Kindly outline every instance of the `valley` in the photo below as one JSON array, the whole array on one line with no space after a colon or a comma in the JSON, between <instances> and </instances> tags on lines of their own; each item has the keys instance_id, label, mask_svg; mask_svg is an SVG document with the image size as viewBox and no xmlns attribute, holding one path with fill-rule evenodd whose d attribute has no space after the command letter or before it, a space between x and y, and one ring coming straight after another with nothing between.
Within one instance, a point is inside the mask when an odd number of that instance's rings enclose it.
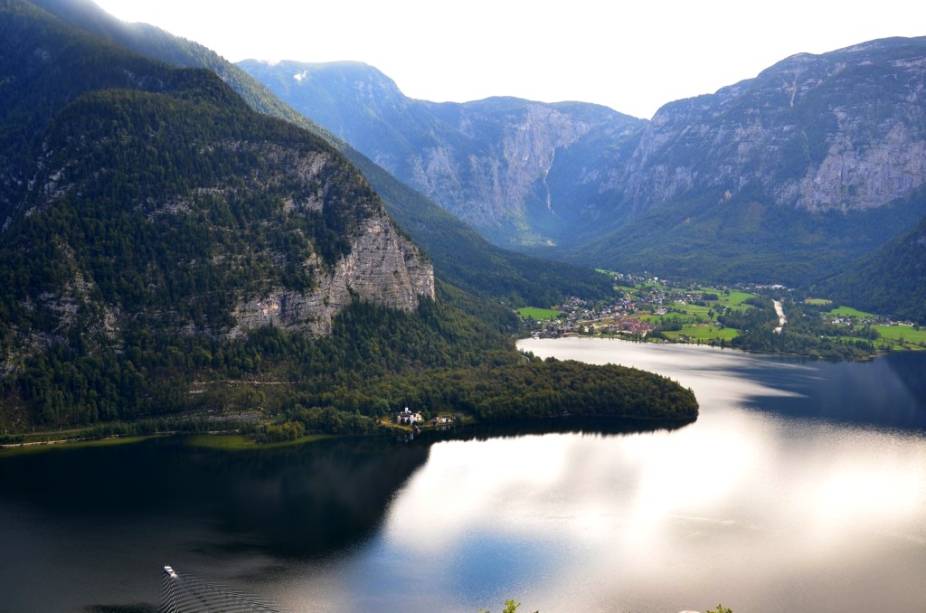
<instances>
[{"instance_id":1,"label":"valley","mask_svg":"<svg viewBox=\"0 0 926 613\"><path fill-rule=\"evenodd\" d=\"M437 103L406 97L394 81L375 67L359 63L241 62L237 65L292 106L473 227L495 244L578 265L724 283L744 283L759 280L796 287L820 283L855 266L916 227L926 215L926 121L922 101L926 37L875 40L820 54L798 53L762 70L757 76L723 87L714 93L666 103L648 120L586 103L545 103L503 96L461 103ZM900 293L886 287L880 294L897 293L893 301L882 300L878 310L905 319L926 321L915 300L894 313ZM923 287L922 250L910 243L909 278L916 287ZM865 300L862 284L850 302Z\"/></svg>"},{"instance_id":2,"label":"valley","mask_svg":"<svg viewBox=\"0 0 926 613\"><path fill-rule=\"evenodd\" d=\"M922 612L926 513L926 36L911 29L925 9L846 6L824 15L812 5L722 8L672 1L670 7L536 4L528 11L504 4L406 6L353 0L336 3L181 3L152 0L0 0L0 537L8 563L0 564L0 612L207 613L251 601L265 611L468 613L503 603L503 613L597 611L624 613Z\"/></svg>"},{"instance_id":3,"label":"valley","mask_svg":"<svg viewBox=\"0 0 926 613\"><path fill-rule=\"evenodd\" d=\"M659 277L602 271L612 277L617 297L609 301L591 301L573 297L548 309L532 307L517 310L527 332L534 338L556 338L573 335L622 338L640 342L665 342L699 344L830 359L868 359L884 351L926 350L926 331L913 322L898 320L835 304L827 298L802 297L802 292L780 286L755 285L715 286L675 282Z\"/></svg>"}]
</instances>

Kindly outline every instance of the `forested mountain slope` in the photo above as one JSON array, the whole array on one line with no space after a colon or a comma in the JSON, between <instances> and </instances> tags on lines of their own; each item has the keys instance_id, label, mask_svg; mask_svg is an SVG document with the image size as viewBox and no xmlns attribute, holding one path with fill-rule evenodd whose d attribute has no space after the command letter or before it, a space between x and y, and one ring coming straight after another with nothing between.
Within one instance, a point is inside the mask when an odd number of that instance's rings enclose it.
<instances>
[{"instance_id":1,"label":"forested mountain slope","mask_svg":"<svg viewBox=\"0 0 926 613\"><path fill-rule=\"evenodd\" d=\"M436 296L431 262L393 224L376 195L350 163L324 141L286 122L253 112L226 84L206 70L175 69L134 55L75 31L27 2L4 0L0 8L3 103L0 113L4 179L18 188L5 208L0 244L0 270L3 373L26 378L50 355L62 352L70 357L62 367L72 375L86 366L93 376L108 378L107 367L136 373L173 341L199 338L210 343L240 337L266 325L316 336L331 334L335 316L358 300L411 313ZM55 413L73 409L92 389L51 370L64 380L17 386L9 392ZM124 391L107 389L106 405L111 411ZM137 350L139 362L116 357ZM154 385L140 378L131 385Z\"/></svg>"},{"instance_id":2,"label":"forested mountain slope","mask_svg":"<svg viewBox=\"0 0 926 613\"><path fill-rule=\"evenodd\" d=\"M867 256L846 272L826 280L819 286L821 291L839 301L865 310L926 324L926 217L915 229L892 241L875 253Z\"/></svg>"},{"instance_id":3,"label":"forested mountain slope","mask_svg":"<svg viewBox=\"0 0 926 613\"><path fill-rule=\"evenodd\" d=\"M245 72L202 45L177 37L147 24L126 24L110 16L89 0L37 0L37 3L69 24L143 55L177 66L206 68L215 72L255 110L295 123L323 137L355 163L375 190L381 195L388 212L405 231L430 255L435 266L444 279L467 290L516 303L552 304L568 294L591 298L610 294L610 285L607 279L591 270L562 263L555 263L510 252L491 245L458 219L415 190L410 189L349 145L319 127L281 101Z\"/></svg>"},{"instance_id":4,"label":"forested mountain slope","mask_svg":"<svg viewBox=\"0 0 926 613\"><path fill-rule=\"evenodd\" d=\"M674 422L694 420L698 408L692 394L666 379L638 371L534 361L513 350L511 311L436 280L428 257L390 220L379 197L353 165L325 140L290 123L253 110L210 70L177 68L141 57L71 26L25 0L0 0L0 172L6 185L0 251L0 432L116 421L130 429L147 417L145 428L209 427L245 410L268 437L298 429L341 433L371 431L405 397L419 375L448 382L441 395L422 400L421 410L438 410L451 400L483 419L511 419L513 406L526 417L553 417L581 404L582 394L597 393L596 415L647 417ZM584 382L560 393L515 400L537 378L563 377L580 370ZM505 386L517 379L520 391Z\"/></svg>"}]
</instances>

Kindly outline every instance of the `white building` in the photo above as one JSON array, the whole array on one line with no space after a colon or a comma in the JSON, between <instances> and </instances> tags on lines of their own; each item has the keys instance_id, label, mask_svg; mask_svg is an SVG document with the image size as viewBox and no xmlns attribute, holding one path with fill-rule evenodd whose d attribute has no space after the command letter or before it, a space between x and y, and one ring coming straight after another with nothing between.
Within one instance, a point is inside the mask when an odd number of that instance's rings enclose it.
<instances>
[{"instance_id":1,"label":"white building","mask_svg":"<svg viewBox=\"0 0 926 613\"><path fill-rule=\"evenodd\" d=\"M423 417L420 413L416 412L413 413L407 406L404 410L396 415L396 421L398 424L409 425L414 425L423 421Z\"/></svg>"}]
</instances>

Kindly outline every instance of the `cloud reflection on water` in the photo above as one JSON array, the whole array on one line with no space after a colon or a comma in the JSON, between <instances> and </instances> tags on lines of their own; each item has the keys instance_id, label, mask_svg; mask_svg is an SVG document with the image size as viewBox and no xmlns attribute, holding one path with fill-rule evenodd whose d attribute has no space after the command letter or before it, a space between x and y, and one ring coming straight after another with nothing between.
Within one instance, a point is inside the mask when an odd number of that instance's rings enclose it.
<instances>
[{"instance_id":1,"label":"cloud reflection on water","mask_svg":"<svg viewBox=\"0 0 926 613\"><path fill-rule=\"evenodd\" d=\"M737 611L830 610L914 611L910 603L926 600L926 591L915 578L926 574L926 443L920 435L782 417L772 412L742 410L771 399L811 400L820 396L818 385L833 373L817 364L777 362L743 354L691 347L639 345L583 339L521 343L535 353L596 363L615 362L661 372L693 388L703 408L699 422L677 431L611 436L560 434L434 444L427 464L412 477L388 511L381 543L383 560L397 555L416 568L405 585L444 594L445 610L471 610L509 595L547 611L598 610L668 611L704 607L719 599L736 604ZM480 586L458 581L480 563L487 569ZM522 573L501 571L512 564L530 568Z\"/></svg>"}]
</instances>

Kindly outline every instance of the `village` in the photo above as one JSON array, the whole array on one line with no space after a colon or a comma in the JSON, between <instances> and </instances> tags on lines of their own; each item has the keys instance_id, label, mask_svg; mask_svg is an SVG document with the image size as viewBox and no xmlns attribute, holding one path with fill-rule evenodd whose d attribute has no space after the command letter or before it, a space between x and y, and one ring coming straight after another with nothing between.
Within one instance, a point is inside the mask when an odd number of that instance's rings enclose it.
<instances>
[{"instance_id":1,"label":"village","mask_svg":"<svg viewBox=\"0 0 926 613\"><path fill-rule=\"evenodd\" d=\"M908 321L901 321L833 303L829 299L805 296L780 284L738 284L734 286L701 286L696 284L674 282L655 276L602 271L609 275L614 283L617 297L607 301L593 301L570 297L551 308L526 307L517 310L527 332L536 339L578 335L614 337L630 340L692 343L728 346L744 332L729 325L753 307L769 301L775 310L775 333L780 335L790 321L784 310L797 308L802 315L802 334L843 343L868 342L875 350L926 349L926 331Z\"/></svg>"},{"instance_id":2,"label":"village","mask_svg":"<svg viewBox=\"0 0 926 613\"><path fill-rule=\"evenodd\" d=\"M644 339L659 327L663 317L685 305L704 304L706 289L698 287L674 285L658 277L620 273L609 273L620 291L617 299L605 302L594 302L575 297L571 297L547 312L546 317L536 318L529 315L525 318L532 338L554 338L569 335L592 335L619 336L635 339ZM730 290L709 290L707 297L713 297L710 293Z\"/></svg>"}]
</instances>

